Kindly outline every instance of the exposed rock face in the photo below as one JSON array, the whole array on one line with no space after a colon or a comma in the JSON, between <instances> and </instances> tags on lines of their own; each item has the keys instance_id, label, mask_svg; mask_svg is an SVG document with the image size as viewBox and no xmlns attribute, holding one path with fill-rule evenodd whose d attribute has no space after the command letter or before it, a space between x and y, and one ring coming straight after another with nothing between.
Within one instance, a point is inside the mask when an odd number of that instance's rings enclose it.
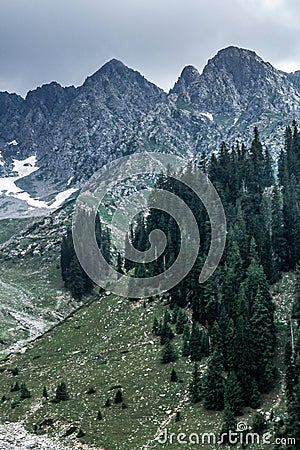
<instances>
[{"instance_id":1,"label":"exposed rock face","mask_svg":"<svg viewBox=\"0 0 300 450\"><path fill-rule=\"evenodd\" d=\"M33 435L29 433L25 430L21 424L15 423L0 425L0 450L67 450L71 450L57 442L52 441L45 436L39 436Z\"/></svg>"},{"instance_id":2,"label":"exposed rock face","mask_svg":"<svg viewBox=\"0 0 300 450\"><path fill-rule=\"evenodd\" d=\"M277 70L251 51L229 46L209 61L201 74L192 66L185 67L173 89L167 94L144 78L141 74L127 67L120 61L112 60L85 81L81 87L62 87L57 83L53 82L28 93L25 100L14 94L0 93L0 176L7 176L11 174L14 159L23 159L36 154L39 169L29 176L18 180L15 184L35 196L45 199L50 195L86 180L95 170L112 159L137 151L157 151L170 152L197 159L202 151L209 152L218 149L222 140L232 144L236 139L247 140L251 139L254 125L258 126L263 140L277 155L285 126L300 118L300 72L287 74Z\"/></svg>"},{"instance_id":3,"label":"exposed rock face","mask_svg":"<svg viewBox=\"0 0 300 450\"><path fill-rule=\"evenodd\" d=\"M74 439L69 439L70 443L64 445L53 439L48 438L47 435L37 435L29 433L20 423L5 423L4 425L0 425L0 450L69 450L73 449L84 450L106 450L102 447L93 445L82 444L79 440Z\"/></svg>"}]
</instances>

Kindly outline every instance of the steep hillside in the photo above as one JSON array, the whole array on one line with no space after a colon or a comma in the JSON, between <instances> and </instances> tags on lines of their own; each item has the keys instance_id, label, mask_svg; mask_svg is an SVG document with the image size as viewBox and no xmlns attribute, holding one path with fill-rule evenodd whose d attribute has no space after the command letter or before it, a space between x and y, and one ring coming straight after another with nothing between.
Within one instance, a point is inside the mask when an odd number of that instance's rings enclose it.
<instances>
[{"instance_id":1,"label":"steep hillside","mask_svg":"<svg viewBox=\"0 0 300 450\"><path fill-rule=\"evenodd\" d=\"M27 430L40 435L59 436L66 446L76 449L80 442L89 444L92 449L123 450L172 448L179 449L183 446L175 442L162 445L156 439L165 428L169 433L205 433L214 432L219 436L223 412L210 412L204 409L202 404L192 405L189 396L189 386L194 365L189 359L181 357L174 364L161 364L161 348L158 338L152 334L153 316L162 317L167 307L164 301L146 302L133 302L113 296L105 296L93 299L61 324L28 346L25 353L12 355L1 363L1 392L6 398L0 405L0 419L13 422L22 420ZM275 391L265 397L261 409L268 421L273 443L273 427L284 414L284 401L280 377ZM279 329L283 327L289 313L282 305L289 305L293 294L293 280L289 277L275 287L274 298L282 311L277 324ZM63 380L67 384L70 400L52 404L57 385ZM25 382L33 397L20 401L20 392L10 392L10 386L16 382ZM244 415L237 418L239 422L251 425L255 411L247 407ZM284 332L281 332L277 350L277 366L280 370L283 362L282 351ZM128 408L113 403L117 389L122 389L124 402ZM170 382L170 375L173 366L179 375L179 382ZM175 339L176 348L181 352L182 337L177 335ZM49 396L47 401L42 395L45 385ZM80 428L86 434L80 438L76 437ZM181 412L181 420L176 422L176 411ZM205 357L200 366L202 372L206 366ZM97 419L99 409L103 415L102 421ZM111 399L111 406L105 407L106 400ZM12 370L18 367L18 375L13 375ZM220 447L209 445L203 445L208 449ZM247 448L258 448L251 445ZM274 448L267 445L263 448Z\"/></svg>"},{"instance_id":2,"label":"steep hillside","mask_svg":"<svg viewBox=\"0 0 300 450\"><path fill-rule=\"evenodd\" d=\"M0 221L1 238L4 242L0 245L0 259L1 263L0 276L0 298L1 304L0 315L1 321L0 344L0 354L6 353L23 346L27 340L31 340L62 319L72 311L79 306L64 289L60 273L60 247L61 237L66 233L66 229L70 221L70 215L73 207L72 202L46 218L37 220L21 220L13 219Z\"/></svg>"}]
</instances>

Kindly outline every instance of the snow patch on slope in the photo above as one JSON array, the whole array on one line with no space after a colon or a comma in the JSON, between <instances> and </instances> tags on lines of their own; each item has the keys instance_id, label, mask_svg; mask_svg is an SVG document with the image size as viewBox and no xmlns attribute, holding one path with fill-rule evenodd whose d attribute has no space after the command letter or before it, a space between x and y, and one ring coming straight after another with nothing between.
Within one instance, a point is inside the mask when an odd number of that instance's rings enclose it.
<instances>
[{"instance_id":1,"label":"snow patch on slope","mask_svg":"<svg viewBox=\"0 0 300 450\"><path fill-rule=\"evenodd\" d=\"M13 172L17 172L18 174L18 178L21 178L27 176L36 171L40 168L35 166L37 161L36 155L34 155L22 160L13 159L14 168L13 166Z\"/></svg>"},{"instance_id":2,"label":"snow patch on slope","mask_svg":"<svg viewBox=\"0 0 300 450\"><path fill-rule=\"evenodd\" d=\"M200 114L205 117L209 119L209 120L213 122L214 120L214 119L212 114L207 112L201 112Z\"/></svg>"},{"instance_id":3,"label":"snow patch on slope","mask_svg":"<svg viewBox=\"0 0 300 450\"><path fill-rule=\"evenodd\" d=\"M73 193L77 191L78 190L74 188L70 188L56 195L54 202L49 205L49 208L57 208L62 205L63 202L70 197Z\"/></svg>"},{"instance_id":4,"label":"snow patch on slope","mask_svg":"<svg viewBox=\"0 0 300 450\"><path fill-rule=\"evenodd\" d=\"M30 157L23 160L13 159L13 172L18 174L16 176L0 178L0 194L5 194L8 196L16 198L27 202L29 206L38 207L47 207L47 204L45 202L34 199L29 194L18 187L15 183L18 180L24 177L29 175L39 169L36 166L36 155Z\"/></svg>"},{"instance_id":5,"label":"snow patch on slope","mask_svg":"<svg viewBox=\"0 0 300 450\"><path fill-rule=\"evenodd\" d=\"M49 202L42 201L38 199L32 198L28 192L24 191L18 187L15 183L18 180L31 174L40 168L36 166L37 160L36 155L34 155L22 160L13 159L13 173L17 173L17 176L6 177L0 178L0 194L6 194L6 196L11 197L27 202L27 203L31 210L35 208L41 208L54 209L60 206L76 189L72 188L58 194L56 196L53 202L49 204Z\"/></svg>"}]
</instances>

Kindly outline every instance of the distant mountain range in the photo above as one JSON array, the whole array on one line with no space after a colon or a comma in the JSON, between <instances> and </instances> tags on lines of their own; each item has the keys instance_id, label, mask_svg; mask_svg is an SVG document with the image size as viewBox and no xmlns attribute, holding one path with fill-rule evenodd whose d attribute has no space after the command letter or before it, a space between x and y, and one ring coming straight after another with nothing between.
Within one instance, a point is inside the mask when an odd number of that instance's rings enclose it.
<instances>
[{"instance_id":1,"label":"distant mountain range","mask_svg":"<svg viewBox=\"0 0 300 450\"><path fill-rule=\"evenodd\" d=\"M107 162L132 152L155 151L168 152L196 160L203 151L207 153L218 149L223 140L230 145L237 140L248 142L252 137L254 126L258 126L262 140L276 157L280 148L285 127L295 119L300 120L300 71L290 74L277 70L269 63L263 61L255 52L235 47L229 47L218 52L207 64L201 74L195 67L189 66L184 68L178 80L168 94L147 80L140 74L114 59L107 63L79 87L63 87L54 81L28 93L25 99L15 94L0 91L0 217L45 214L48 210L56 207L100 167Z\"/></svg>"}]
</instances>

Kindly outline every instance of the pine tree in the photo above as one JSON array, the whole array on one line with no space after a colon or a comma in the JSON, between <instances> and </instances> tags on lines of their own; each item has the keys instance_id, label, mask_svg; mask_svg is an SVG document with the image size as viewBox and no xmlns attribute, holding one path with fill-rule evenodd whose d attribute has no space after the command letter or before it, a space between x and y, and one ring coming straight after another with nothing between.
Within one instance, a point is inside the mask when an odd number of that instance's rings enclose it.
<instances>
[{"instance_id":1,"label":"pine tree","mask_svg":"<svg viewBox=\"0 0 300 450\"><path fill-rule=\"evenodd\" d=\"M235 238L233 228L228 233L227 246L226 251L227 253L226 264L224 268L224 275L222 287L222 301L225 303L226 309L231 318L235 314L234 307L234 303L232 300L234 296L238 294L240 284L243 278L243 261L241 257L238 244Z\"/></svg>"},{"instance_id":2,"label":"pine tree","mask_svg":"<svg viewBox=\"0 0 300 450\"><path fill-rule=\"evenodd\" d=\"M177 382L178 380L178 376L176 371L173 366L171 373L170 378L171 383L172 382Z\"/></svg>"},{"instance_id":3,"label":"pine tree","mask_svg":"<svg viewBox=\"0 0 300 450\"><path fill-rule=\"evenodd\" d=\"M260 261L269 282L273 283L276 281L277 273L274 272L278 269L274 267L272 243L271 228L272 222L271 218L272 214L271 207L271 203L268 195L263 194L260 205L258 214L256 216L253 220L253 234L255 237L257 243L257 247Z\"/></svg>"},{"instance_id":4,"label":"pine tree","mask_svg":"<svg viewBox=\"0 0 300 450\"><path fill-rule=\"evenodd\" d=\"M238 204L237 210L236 219L233 226L233 234L235 241L238 245L239 251L240 256L243 262L244 269L247 261L249 250L249 238L245 218L245 213L240 204Z\"/></svg>"},{"instance_id":5,"label":"pine tree","mask_svg":"<svg viewBox=\"0 0 300 450\"><path fill-rule=\"evenodd\" d=\"M246 182L247 182L248 194L251 201L252 202L253 212L255 212L257 207L260 203L261 195L265 186L264 183L264 161L262 145L260 141L257 127L255 127L254 132L254 138L252 142L249 157L249 170Z\"/></svg>"},{"instance_id":6,"label":"pine tree","mask_svg":"<svg viewBox=\"0 0 300 450\"><path fill-rule=\"evenodd\" d=\"M265 187L269 187L273 185L274 185L274 175L272 165L272 158L270 153L268 149L266 148L264 153L263 164L263 186Z\"/></svg>"},{"instance_id":7,"label":"pine tree","mask_svg":"<svg viewBox=\"0 0 300 450\"><path fill-rule=\"evenodd\" d=\"M224 379L222 374L223 370L218 355L214 354L208 363L208 367L204 378L203 387L203 391L204 407L209 410L222 410L224 406Z\"/></svg>"},{"instance_id":8,"label":"pine tree","mask_svg":"<svg viewBox=\"0 0 300 450\"><path fill-rule=\"evenodd\" d=\"M21 400L29 398L31 398L31 394L27 387L25 383L22 383L20 387L20 398Z\"/></svg>"},{"instance_id":9,"label":"pine tree","mask_svg":"<svg viewBox=\"0 0 300 450\"><path fill-rule=\"evenodd\" d=\"M275 185L273 190L272 205L271 227L272 233L272 247L273 249L275 262L277 266L277 270L281 271L285 269L285 265L287 257L286 252L286 238L284 229L284 225L282 207L281 194L277 186Z\"/></svg>"},{"instance_id":10,"label":"pine tree","mask_svg":"<svg viewBox=\"0 0 300 450\"><path fill-rule=\"evenodd\" d=\"M261 398L257 383L255 379L252 379L252 391L249 404L250 404L251 407L255 409L259 408L261 403Z\"/></svg>"},{"instance_id":11,"label":"pine tree","mask_svg":"<svg viewBox=\"0 0 300 450\"><path fill-rule=\"evenodd\" d=\"M201 381L198 363L195 363L194 366L193 376L190 385L190 395L191 401L192 403L196 403L200 401L201 399Z\"/></svg>"},{"instance_id":12,"label":"pine tree","mask_svg":"<svg viewBox=\"0 0 300 450\"><path fill-rule=\"evenodd\" d=\"M123 402L123 395L121 390L120 389L116 391L114 402L115 404L119 404Z\"/></svg>"},{"instance_id":13,"label":"pine tree","mask_svg":"<svg viewBox=\"0 0 300 450\"><path fill-rule=\"evenodd\" d=\"M61 245L61 272L66 288L70 291L72 296L76 299L81 299L83 295L90 295L94 287L93 283L88 276L81 267L74 249L72 234L71 229L68 229L66 237L63 238Z\"/></svg>"},{"instance_id":14,"label":"pine tree","mask_svg":"<svg viewBox=\"0 0 300 450\"><path fill-rule=\"evenodd\" d=\"M269 285L266 276L262 267L259 261L257 253L255 249L256 246L254 238L251 241L250 255L251 261L249 266L247 270L247 276L245 281L244 288L245 293L247 302L249 306L250 314L252 311L253 306L258 290L259 290L262 297L264 303L268 310L270 314L270 318L273 322L273 316L275 309L270 293L269 289Z\"/></svg>"},{"instance_id":15,"label":"pine tree","mask_svg":"<svg viewBox=\"0 0 300 450\"><path fill-rule=\"evenodd\" d=\"M249 404L251 399L252 393L252 385L251 383L252 379L253 355L252 348L250 344L251 331L249 322L249 318L245 317L244 315L240 314L237 319L236 323L235 332L234 348L233 355L233 362L234 360L233 368L240 383L243 394L245 405Z\"/></svg>"},{"instance_id":16,"label":"pine tree","mask_svg":"<svg viewBox=\"0 0 300 450\"><path fill-rule=\"evenodd\" d=\"M173 309L171 318L171 322L173 325L176 324L180 310L180 306L179 308L178 304L175 304L174 308Z\"/></svg>"},{"instance_id":17,"label":"pine tree","mask_svg":"<svg viewBox=\"0 0 300 450\"><path fill-rule=\"evenodd\" d=\"M174 338L174 334L170 325L171 317L167 310L165 312L163 322L163 323L160 329L160 341L161 345L163 345L168 341L166 340L171 340Z\"/></svg>"},{"instance_id":18,"label":"pine tree","mask_svg":"<svg viewBox=\"0 0 300 450\"><path fill-rule=\"evenodd\" d=\"M266 422L263 414L259 413L255 413L254 418L253 416L252 426L253 432L256 433L261 434L266 428Z\"/></svg>"},{"instance_id":19,"label":"pine tree","mask_svg":"<svg viewBox=\"0 0 300 450\"><path fill-rule=\"evenodd\" d=\"M181 420L181 413L182 412L178 411L176 413L175 421L178 422Z\"/></svg>"},{"instance_id":20,"label":"pine tree","mask_svg":"<svg viewBox=\"0 0 300 450\"><path fill-rule=\"evenodd\" d=\"M223 358L224 354L224 338L221 330L219 325L217 321L215 321L211 330L211 345L212 353L218 354L220 358L224 359Z\"/></svg>"},{"instance_id":21,"label":"pine tree","mask_svg":"<svg viewBox=\"0 0 300 450\"><path fill-rule=\"evenodd\" d=\"M230 431L235 432L237 428L237 420L236 420L234 412L230 404L225 402L223 417L223 421L222 426L221 433L227 433L227 435ZM228 434L224 440L226 443L228 440Z\"/></svg>"},{"instance_id":22,"label":"pine tree","mask_svg":"<svg viewBox=\"0 0 300 450\"><path fill-rule=\"evenodd\" d=\"M178 334L182 334L184 330L184 326L187 322L188 319L186 313L180 309L177 316L176 327L176 333Z\"/></svg>"},{"instance_id":23,"label":"pine tree","mask_svg":"<svg viewBox=\"0 0 300 450\"><path fill-rule=\"evenodd\" d=\"M160 334L160 328L159 323L157 317L154 317L152 329L152 333L156 336L159 336Z\"/></svg>"},{"instance_id":24,"label":"pine tree","mask_svg":"<svg viewBox=\"0 0 300 450\"><path fill-rule=\"evenodd\" d=\"M44 386L43 389L43 393L42 394L45 399L48 400L48 394L46 386Z\"/></svg>"},{"instance_id":25,"label":"pine tree","mask_svg":"<svg viewBox=\"0 0 300 450\"><path fill-rule=\"evenodd\" d=\"M230 371L234 369L236 361L235 346L236 336L236 332L234 323L233 319L230 319L227 326L224 338L224 367Z\"/></svg>"},{"instance_id":26,"label":"pine tree","mask_svg":"<svg viewBox=\"0 0 300 450\"><path fill-rule=\"evenodd\" d=\"M97 414L97 420L102 420L103 418L103 416L100 410L99 410Z\"/></svg>"},{"instance_id":27,"label":"pine tree","mask_svg":"<svg viewBox=\"0 0 300 450\"><path fill-rule=\"evenodd\" d=\"M262 392L269 392L273 386L274 382L274 369L272 361L274 349L274 333L272 319L270 316L270 312L267 307L264 299L260 292L260 288L258 288L253 307L253 313L251 319L251 346L253 350L254 358L253 362L255 378L257 380L259 388Z\"/></svg>"},{"instance_id":28,"label":"pine tree","mask_svg":"<svg viewBox=\"0 0 300 450\"><path fill-rule=\"evenodd\" d=\"M176 361L177 357L177 353L170 339L167 339L162 352L161 362L164 364L165 364Z\"/></svg>"},{"instance_id":29,"label":"pine tree","mask_svg":"<svg viewBox=\"0 0 300 450\"><path fill-rule=\"evenodd\" d=\"M225 404L229 405L234 415L238 415L242 414L244 401L243 398L241 386L238 380L234 371L231 371L228 375L226 382L225 389L224 398Z\"/></svg>"},{"instance_id":30,"label":"pine tree","mask_svg":"<svg viewBox=\"0 0 300 450\"><path fill-rule=\"evenodd\" d=\"M55 400L58 401L66 401L69 399L69 395L67 389L66 384L63 380L62 382L58 384L56 391Z\"/></svg>"},{"instance_id":31,"label":"pine tree","mask_svg":"<svg viewBox=\"0 0 300 450\"><path fill-rule=\"evenodd\" d=\"M110 407L111 405L111 400L108 398L106 401L104 406L106 407Z\"/></svg>"},{"instance_id":32,"label":"pine tree","mask_svg":"<svg viewBox=\"0 0 300 450\"><path fill-rule=\"evenodd\" d=\"M200 337L201 351L203 356L205 357L209 356L210 350L209 338L207 333L203 330L200 330Z\"/></svg>"},{"instance_id":33,"label":"pine tree","mask_svg":"<svg viewBox=\"0 0 300 450\"><path fill-rule=\"evenodd\" d=\"M284 186L283 191L283 217L286 248L286 264L287 268L294 270L300 258L300 217L299 194L300 188L295 175L293 173Z\"/></svg>"}]
</instances>

